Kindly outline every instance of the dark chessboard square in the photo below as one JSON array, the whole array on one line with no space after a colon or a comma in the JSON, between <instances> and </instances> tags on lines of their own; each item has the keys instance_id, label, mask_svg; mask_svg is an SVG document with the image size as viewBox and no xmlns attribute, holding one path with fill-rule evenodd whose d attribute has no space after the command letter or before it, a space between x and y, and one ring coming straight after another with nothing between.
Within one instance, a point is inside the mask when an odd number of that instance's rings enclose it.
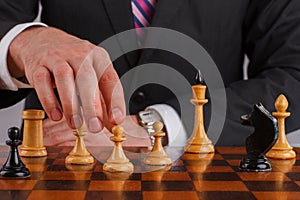
<instances>
[{"instance_id":1,"label":"dark chessboard square","mask_svg":"<svg viewBox=\"0 0 300 200\"><path fill-rule=\"evenodd\" d=\"M47 165L51 165L54 161L56 159L50 159L48 158L45 163Z\"/></svg>"},{"instance_id":2,"label":"dark chessboard square","mask_svg":"<svg viewBox=\"0 0 300 200\"><path fill-rule=\"evenodd\" d=\"M70 153L61 153L56 157L59 158L65 159L68 155Z\"/></svg>"},{"instance_id":3,"label":"dark chessboard square","mask_svg":"<svg viewBox=\"0 0 300 200\"><path fill-rule=\"evenodd\" d=\"M162 182L154 181L142 181L142 190L145 191L191 191L195 190L193 183L190 181L160 181Z\"/></svg>"},{"instance_id":4,"label":"dark chessboard square","mask_svg":"<svg viewBox=\"0 0 300 200\"><path fill-rule=\"evenodd\" d=\"M26 200L28 196L31 191L21 191L11 190L7 190L5 191L0 191L0 199L3 200Z\"/></svg>"},{"instance_id":5,"label":"dark chessboard square","mask_svg":"<svg viewBox=\"0 0 300 200\"><path fill-rule=\"evenodd\" d=\"M245 181L244 183L250 191L300 191L300 187L295 183L290 181L277 182L273 181Z\"/></svg>"},{"instance_id":6,"label":"dark chessboard square","mask_svg":"<svg viewBox=\"0 0 300 200\"><path fill-rule=\"evenodd\" d=\"M48 167L46 171L68 171L68 169L64 166L66 165L52 165L48 166Z\"/></svg>"},{"instance_id":7,"label":"dark chessboard square","mask_svg":"<svg viewBox=\"0 0 300 200\"><path fill-rule=\"evenodd\" d=\"M182 166L172 166L170 170L168 171L179 172L179 171L182 172L186 172L187 171L186 167Z\"/></svg>"},{"instance_id":8,"label":"dark chessboard square","mask_svg":"<svg viewBox=\"0 0 300 200\"><path fill-rule=\"evenodd\" d=\"M61 147L57 147L51 146L50 148L46 147L47 151L47 153L60 153L61 152L63 148Z\"/></svg>"},{"instance_id":9,"label":"dark chessboard square","mask_svg":"<svg viewBox=\"0 0 300 200\"><path fill-rule=\"evenodd\" d=\"M226 154L222 155L225 160L241 160L246 156L243 154Z\"/></svg>"},{"instance_id":10,"label":"dark chessboard square","mask_svg":"<svg viewBox=\"0 0 300 200\"><path fill-rule=\"evenodd\" d=\"M51 153L47 152L47 159L54 159L60 154L58 153Z\"/></svg>"},{"instance_id":11,"label":"dark chessboard square","mask_svg":"<svg viewBox=\"0 0 300 200\"><path fill-rule=\"evenodd\" d=\"M209 172L207 173L189 173L193 181L194 180L207 180L218 181L216 180L225 181L241 181L241 178L234 172Z\"/></svg>"},{"instance_id":12,"label":"dark chessboard square","mask_svg":"<svg viewBox=\"0 0 300 200\"><path fill-rule=\"evenodd\" d=\"M293 172L288 172L290 173L286 173L286 177L287 175L291 180L296 181L300 181L300 171L299 173Z\"/></svg>"},{"instance_id":13,"label":"dark chessboard square","mask_svg":"<svg viewBox=\"0 0 300 200\"><path fill-rule=\"evenodd\" d=\"M139 191L88 191L85 198L86 200L95 199L99 199L122 200L127 199L134 200L138 200L142 199L142 193Z\"/></svg>"},{"instance_id":14,"label":"dark chessboard square","mask_svg":"<svg viewBox=\"0 0 300 200\"><path fill-rule=\"evenodd\" d=\"M229 164L224 160L212 160L212 162L208 165L213 166L226 166Z\"/></svg>"},{"instance_id":15,"label":"dark chessboard square","mask_svg":"<svg viewBox=\"0 0 300 200\"><path fill-rule=\"evenodd\" d=\"M123 174L119 176L118 173L113 173L105 172L107 173L99 172L94 172L93 174L92 172L91 180L141 180L141 174L139 173L133 173L129 175L125 175L129 173L121 173Z\"/></svg>"},{"instance_id":16,"label":"dark chessboard square","mask_svg":"<svg viewBox=\"0 0 300 200\"><path fill-rule=\"evenodd\" d=\"M92 172L91 179L92 180L107 180L107 179L106 175L102 172L94 172L93 174Z\"/></svg>"},{"instance_id":17,"label":"dark chessboard square","mask_svg":"<svg viewBox=\"0 0 300 200\"><path fill-rule=\"evenodd\" d=\"M188 162L184 162L185 165L188 166L206 166L204 165L209 166L207 165L212 166L226 166L229 164L224 160L211 160L210 162L204 163L199 160L189 160Z\"/></svg>"},{"instance_id":18,"label":"dark chessboard square","mask_svg":"<svg viewBox=\"0 0 300 200\"><path fill-rule=\"evenodd\" d=\"M297 160L294 165L296 166L300 166L300 160Z\"/></svg>"},{"instance_id":19,"label":"dark chessboard square","mask_svg":"<svg viewBox=\"0 0 300 200\"><path fill-rule=\"evenodd\" d=\"M300 192L296 192L292 191L293 192L280 191L282 192L253 192L253 193L257 199L270 200L268 199L273 200L277 199L282 200L298 200L300 195Z\"/></svg>"},{"instance_id":20,"label":"dark chessboard square","mask_svg":"<svg viewBox=\"0 0 300 200\"><path fill-rule=\"evenodd\" d=\"M66 146L62 147L62 148L60 152L61 153L70 153L74 147L72 146Z\"/></svg>"},{"instance_id":21,"label":"dark chessboard square","mask_svg":"<svg viewBox=\"0 0 300 200\"><path fill-rule=\"evenodd\" d=\"M87 190L89 185L89 183L90 181L69 180L51 180L43 181L41 180L35 185L34 189L37 190Z\"/></svg>"},{"instance_id":22,"label":"dark chessboard square","mask_svg":"<svg viewBox=\"0 0 300 200\"><path fill-rule=\"evenodd\" d=\"M207 191L205 192L198 192L198 195L199 199L219 200L228 200L232 199L232 200L236 199L243 200L241 199L250 200L254 200L256 199L252 193L250 192L229 191Z\"/></svg>"}]
</instances>

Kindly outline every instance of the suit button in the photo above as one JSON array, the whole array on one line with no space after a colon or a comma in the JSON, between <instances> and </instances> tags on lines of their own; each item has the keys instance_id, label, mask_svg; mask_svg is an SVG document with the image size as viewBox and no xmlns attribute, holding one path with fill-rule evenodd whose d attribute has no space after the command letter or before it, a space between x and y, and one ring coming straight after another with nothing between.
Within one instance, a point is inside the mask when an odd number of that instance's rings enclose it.
<instances>
[{"instance_id":1,"label":"suit button","mask_svg":"<svg viewBox=\"0 0 300 200\"><path fill-rule=\"evenodd\" d=\"M144 93L139 91L139 92L136 93L133 97L134 102L139 103L144 103L146 99L146 97Z\"/></svg>"}]
</instances>

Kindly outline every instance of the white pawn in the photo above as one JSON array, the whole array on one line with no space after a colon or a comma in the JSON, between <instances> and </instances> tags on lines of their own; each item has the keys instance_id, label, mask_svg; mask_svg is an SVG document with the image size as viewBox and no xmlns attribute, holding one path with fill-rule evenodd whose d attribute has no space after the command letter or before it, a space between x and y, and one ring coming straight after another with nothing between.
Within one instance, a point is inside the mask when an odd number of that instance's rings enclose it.
<instances>
[{"instance_id":1,"label":"white pawn","mask_svg":"<svg viewBox=\"0 0 300 200\"><path fill-rule=\"evenodd\" d=\"M73 131L74 136L76 136L76 141L74 146L72 150L66 158L65 161L66 164L85 165L93 164L94 163L94 159L90 154L86 148L83 138L87 133L85 123L83 123L81 128L78 130Z\"/></svg>"},{"instance_id":2,"label":"white pawn","mask_svg":"<svg viewBox=\"0 0 300 200\"><path fill-rule=\"evenodd\" d=\"M118 125L113 127L112 132L114 136L110 137L110 140L114 142L115 144L113 151L111 155L107 161L103 166L103 170L105 171L112 172L133 172L134 167L133 166L133 165L125 155L123 151L122 144L122 142L126 140L126 138L127 137L123 136L124 129L120 126Z\"/></svg>"},{"instance_id":3,"label":"white pawn","mask_svg":"<svg viewBox=\"0 0 300 200\"><path fill-rule=\"evenodd\" d=\"M153 148L149 154L144 160L144 163L148 165L158 165L162 166L167 165L171 165L172 163L172 161L165 152L162 145L161 138L165 136L165 134L162 130L163 128L163 124L160 122L158 121L154 123L153 126L155 132L150 135L153 136L154 136L155 140L154 139L154 144Z\"/></svg>"}]
</instances>

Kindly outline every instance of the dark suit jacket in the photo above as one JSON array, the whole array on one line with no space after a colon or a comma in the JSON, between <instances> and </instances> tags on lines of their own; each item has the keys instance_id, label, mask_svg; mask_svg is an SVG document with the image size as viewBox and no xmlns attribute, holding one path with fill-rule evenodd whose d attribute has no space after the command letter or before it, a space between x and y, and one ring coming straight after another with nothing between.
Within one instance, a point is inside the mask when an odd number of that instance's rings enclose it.
<instances>
[{"instance_id":1,"label":"dark suit jacket","mask_svg":"<svg viewBox=\"0 0 300 200\"><path fill-rule=\"evenodd\" d=\"M253 104L260 101L270 110L274 111L274 102L279 93L284 93L289 100L292 116L287 119L287 132L300 127L300 95L299 91L300 85L300 0L294 0L159 0L152 26L173 29L189 36L200 43L209 53L218 67L226 87L228 106L226 121L219 143L226 145L241 145L251 130L239 124L239 116L251 112ZM130 0L41 0L43 8L41 20L47 24L64 30L69 33L96 44L117 33L134 28L133 19L131 11ZM152 49L130 52L119 58L114 65L120 76L136 65L151 62L164 64L179 70L192 84L195 74L193 69L185 60L168 52ZM38 9L38 0L0 0L0 36L2 36L16 24L31 21L36 17ZM174 101L173 93L158 86L149 85L139 89L131 98L130 109L133 113L144 108L150 104L166 102L178 109L178 102ZM9 106L25 96L26 92L15 92L1 91L1 107ZM249 70L249 80L243 81L242 68L245 52L250 59ZM205 110L205 118L209 119L210 108ZM27 101L27 106L32 106L32 96L30 102Z\"/></svg>"}]
</instances>

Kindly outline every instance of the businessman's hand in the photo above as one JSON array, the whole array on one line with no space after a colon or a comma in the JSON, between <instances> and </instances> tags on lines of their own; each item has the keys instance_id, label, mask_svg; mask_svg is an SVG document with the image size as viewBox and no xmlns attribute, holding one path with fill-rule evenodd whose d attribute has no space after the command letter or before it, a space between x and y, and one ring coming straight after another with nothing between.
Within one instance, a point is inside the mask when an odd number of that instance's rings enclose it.
<instances>
[{"instance_id":1,"label":"businessman's hand","mask_svg":"<svg viewBox=\"0 0 300 200\"><path fill-rule=\"evenodd\" d=\"M84 116L89 132L99 132L105 126L110 129L112 125L121 123L124 119L126 114L123 91L119 78L113 67L108 54L103 48L96 46L85 40L80 39L55 28L49 27L31 27L19 34L12 42L9 48L8 62L10 74L14 77L19 77L26 76L30 84L36 91L43 107L50 118L55 121L61 120L64 115L69 126L72 128L80 127ZM57 88L62 107L62 109L53 91L53 87ZM80 104L82 104L83 116L80 109Z\"/></svg>"}]
</instances>

